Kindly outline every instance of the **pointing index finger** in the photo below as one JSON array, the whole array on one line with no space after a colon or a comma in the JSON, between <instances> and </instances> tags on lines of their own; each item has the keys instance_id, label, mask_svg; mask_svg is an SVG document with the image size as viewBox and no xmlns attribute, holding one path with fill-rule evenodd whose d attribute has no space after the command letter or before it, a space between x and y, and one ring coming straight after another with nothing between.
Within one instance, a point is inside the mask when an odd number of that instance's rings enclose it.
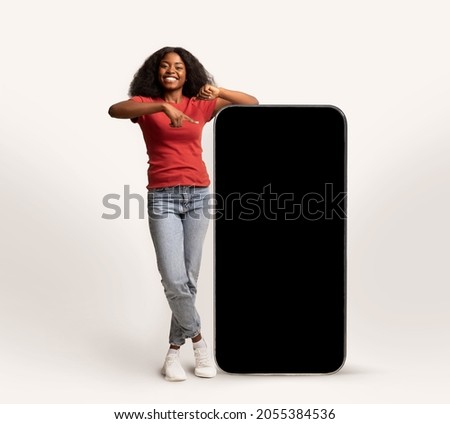
<instances>
[{"instance_id":1,"label":"pointing index finger","mask_svg":"<svg viewBox=\"0 0 450 424\"><path fill-rule=\"evenodd\" d=\"M189 117L186 117L189 122L197 124L200 122Z\"/></svg>"}]
</instances>

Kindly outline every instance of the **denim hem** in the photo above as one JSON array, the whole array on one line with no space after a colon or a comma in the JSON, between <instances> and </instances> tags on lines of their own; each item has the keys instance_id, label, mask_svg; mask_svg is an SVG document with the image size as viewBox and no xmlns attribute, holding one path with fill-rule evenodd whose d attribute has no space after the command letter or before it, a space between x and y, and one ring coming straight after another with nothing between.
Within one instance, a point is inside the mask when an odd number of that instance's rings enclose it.
<instances>
[{"instance_id":1,"label":"denim hem","mask_svg":"<svg viewBox=\"0 0 450 424\"><path fill-rule=\"evenodd\" d=\"M191 339L201 334L201 332L200 330L196 332L191 336L187 336L181 343L169 341L169 344L178 346L180 347L185 344L186 339Z\"/></svg>"}]
</instances>

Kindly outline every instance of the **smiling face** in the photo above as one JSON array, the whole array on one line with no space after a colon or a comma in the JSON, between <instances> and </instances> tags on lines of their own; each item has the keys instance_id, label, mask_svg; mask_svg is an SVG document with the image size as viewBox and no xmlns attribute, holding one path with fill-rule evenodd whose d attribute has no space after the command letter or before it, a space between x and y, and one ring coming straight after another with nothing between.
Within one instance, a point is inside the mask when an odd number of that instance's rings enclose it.
<instances>
[{"instance_id":1,"label":"smiling face","mask_svg":"<svg viewBox=\"0 0 450 424\"><path fill-rule=\"evenodd\" d=\"M171 52L165 55L162 59L159 66L159 80L161 85L165 91L174 91L182 88L186 80L186 68L184 63L180 56L177 53Z\"/></svg>"}]
</instances>

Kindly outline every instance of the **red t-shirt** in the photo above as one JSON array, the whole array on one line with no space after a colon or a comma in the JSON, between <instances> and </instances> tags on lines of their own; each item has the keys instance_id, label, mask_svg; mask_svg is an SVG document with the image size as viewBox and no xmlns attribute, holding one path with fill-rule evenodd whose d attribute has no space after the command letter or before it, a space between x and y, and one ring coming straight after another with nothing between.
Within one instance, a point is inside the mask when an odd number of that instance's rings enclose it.
<instances>
[{"instance_id":1,"label":"red t-shirt","mask_svg":"<svg viewBox=\"0 0 450 424\"><path fill-rule=\"evenodd\" d=\"M206 166L202 158L202 133L204 125L212 119L216 102L216 99L209 101L183 97L180 104L170 103L175 107L191 118L200 122L197 124L184 121L182 127L175 128L170 126L170 120L166 114L161 112L140 116L136 122L140 125L146 145L149 158L148 177L148 183L147 188L159 188L182 185L205 187L210 185L210 181ZM139 102L162 102L163 99L135 96L130 99Z\"/></svg>"}]
</instances>

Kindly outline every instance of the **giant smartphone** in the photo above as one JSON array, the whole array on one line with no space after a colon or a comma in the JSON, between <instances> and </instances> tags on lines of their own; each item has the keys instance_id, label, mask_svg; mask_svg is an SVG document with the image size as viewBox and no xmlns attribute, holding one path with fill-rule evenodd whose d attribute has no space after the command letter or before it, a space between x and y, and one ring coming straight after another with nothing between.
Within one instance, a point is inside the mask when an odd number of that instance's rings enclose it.
<instances>
[{"instance_id":1,"label":"giant smartphone","mask_svg":"<svg viewBox=\"0 0 450 424\"><path fill-rule=\"evenodd\" d=\"M235 374L330 374L338 371L344 365L346 348L346 239L347 217L347 126L345 115L338 107L326 105L256 105L252 106L227 106L217 114L214 124L214 183L215 205L214 228L214 352L217 365L223 372Z\"/></svg>"}]
</instances>

